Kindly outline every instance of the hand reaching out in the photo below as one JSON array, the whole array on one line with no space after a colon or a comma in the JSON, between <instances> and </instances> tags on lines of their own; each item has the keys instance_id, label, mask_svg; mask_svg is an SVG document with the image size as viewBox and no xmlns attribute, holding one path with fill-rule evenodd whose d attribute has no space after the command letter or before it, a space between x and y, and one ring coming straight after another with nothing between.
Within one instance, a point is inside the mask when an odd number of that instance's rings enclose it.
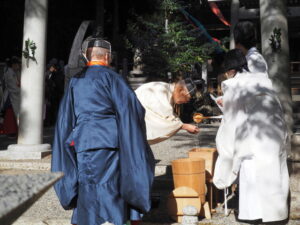
<instances>
[{"instance_id":1,"label":"hand reaching out","mask_svg":"<svg viewBox=\"0 0 300 225\"><path fill-rule=\"evenodd\" d=\"M223 97L222 96L217 98L216 103L222 107L223 107Z\"/></svg>"},{"instance_id":2,"label":"hand reaching out","mask_svg":"<svg viewBox=\"0 0 300 225\"><path fill-rule=\"evenodd\" d=\"M183 129L189 132L190 133L195 134L199 133L200 129L196 126L191 124L184 124L182 125L182 129Z\"/></svg>"}]
</instances>

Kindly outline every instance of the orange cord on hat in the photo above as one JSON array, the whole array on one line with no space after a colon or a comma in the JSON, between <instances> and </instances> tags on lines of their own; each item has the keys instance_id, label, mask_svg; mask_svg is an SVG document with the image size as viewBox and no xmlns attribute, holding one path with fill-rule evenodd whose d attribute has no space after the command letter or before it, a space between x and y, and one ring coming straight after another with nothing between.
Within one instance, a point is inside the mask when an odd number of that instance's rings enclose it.
<instances>
[{"instance_id":1,"label":"orange cord on hat","mask_svg":"<svg viewBox=\"0 0 300 225\"><path fill-rule=\"evenodd\" d=\"M108 64L102 61L89 61L87 64L87 66L101 65L102 66L108 66Z\"/></svg>"}]
</instances>

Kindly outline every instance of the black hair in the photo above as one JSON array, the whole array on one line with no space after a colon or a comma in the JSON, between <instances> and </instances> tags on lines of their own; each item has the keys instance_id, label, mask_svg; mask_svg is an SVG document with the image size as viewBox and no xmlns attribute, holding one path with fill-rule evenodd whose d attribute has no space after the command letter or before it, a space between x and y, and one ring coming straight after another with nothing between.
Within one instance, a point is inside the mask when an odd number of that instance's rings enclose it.
<instances>
[{"instance_id":1,"label":"black hair","mask_svg":"<svg viewBox=\"0 0 300 225\"><path fill-rule=\"evenodd\" d=\"M11 64L20 64L21 63L20 59L16 56L12 56L11 60Z\"/></svg>"},{"instance_id":2,"label":"black hair","mask_svg":"<svg viewBox=\"0 0 300 225\"><path fill-rule=\"evenodd\" d=\"M246 49L250 49L251 47L255 46L257 41L256 38L256 28L254 24L252 22L248 21L242 21L237 23L234 29L234 40L236 44L240 44L244 46Z\"/></svg>"},{"instance_id":3,"label":"black hair","mask_svg":"<svg viewBox=\"0 0 300 225\"><path fill-rule=\"evenodd\" d=\"M249 71L246 58L243 53L240 49L235 49L228 51L225 56L223 64L223 72L229 71L229 70L233 69L239 72L242 72L245 68L245 70Z\"/></svg>"},{"instance_id":4,"label":"black hair","mask_svg":"<svg viewBox=\"0 0 300 225\"><path fill-rule=\"evenodd\" d=\"M47 69L50 69L48 68L53 67L57 69L59 68L58 61L56 58L52 58L47 65Z\"/></svg>"},{"instance_id":5,"label":"black hair","mask_svg":"<svg viewBox=\"0 0 300 225\"><path fill-rule=\"evenodd\" d=\"M7 69L10 68L11 68L13 64L21 64L21 63L20 59L16 56L12 56L11 58L6 58L5 61L6 65L6 69L5 71L9 70Z\"/></svg>"}]
</instances>

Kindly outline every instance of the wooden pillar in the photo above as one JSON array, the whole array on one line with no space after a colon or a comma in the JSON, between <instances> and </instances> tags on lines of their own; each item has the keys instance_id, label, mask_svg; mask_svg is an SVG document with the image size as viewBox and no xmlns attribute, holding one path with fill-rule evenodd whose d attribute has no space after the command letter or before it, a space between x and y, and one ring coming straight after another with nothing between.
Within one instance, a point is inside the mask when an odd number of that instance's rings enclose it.
<instances>
[{"instance_id":1,"label":"wooden pillar","mask_svg":"<svg viewBox=\"0 0 300 225\"><path fill-rule=\"evenodd\" d=\"M234 28L237 23L239 19L239 0L232 0L231 3L231 18L230 35L230 49L234 49L235 47L233 32Z\"/></svg>"},{"instance_id":2,"label":"wooden pillar","mask_svg":"<svg viewBox=\"0 0 300 225\"><path fill-rule=\"evenodd\" d=\"M36 47L34 57L31 59L23 55L22 60L21 87L21 101L19 117L19 125L18 144L8 146L8 150L1 152L0 157L2 159L39 159L50 153L51 148L49 144L42 144L43 140L43 122L44 88L44 75L45 71L46 49L47 19L48 0L26 0L25 3L24 22L23 45L23 51L25 50L29 39ZM29 49L29 53L31 57L33 52Z\"/></svg>"},{"instance_id":3,"label":"wooden pillar","mask_svg":"<svg viewBox=\"0 0 300 225\"><path fill-rule=\"evenodd\" d=\"M292 132L293 120L291 90L290 92L289 63L289 48L288 31L288 27L286 13L286 0L260 0L260 13L261 27L262 53L268 65L268 69L269 77L272 79L274 87L282 104L285 114L285 118L291 135ZM280 45L277 49L272 46L269 39L274 35L275 29L280 29L281 34L280 41Z\"/></svg>"}]
</instances>

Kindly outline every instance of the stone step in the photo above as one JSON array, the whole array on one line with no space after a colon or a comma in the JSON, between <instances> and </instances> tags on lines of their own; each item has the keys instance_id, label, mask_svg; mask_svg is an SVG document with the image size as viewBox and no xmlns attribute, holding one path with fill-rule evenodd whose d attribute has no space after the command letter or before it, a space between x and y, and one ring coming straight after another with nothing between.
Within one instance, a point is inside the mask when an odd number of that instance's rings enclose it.
<instances>
[{"instance_id":1,"label":"stone step","mask_svg":"<svg viewBox=\"0 0 300 225\"><path fill-rule=\"evenodd\" d=\"M0 160L0 170L14 170L12 169L19 170L29 170L27 171L33 170L38 171L36 170L45 171L50 171L51 165L50 161L46 162L41 160Z\"/></svg>"},{"instance_id":2,"label":"stone step","mask_svg":"<svg viewBox=\"0 0 300 225\"><path fill-rule=\"evenodd\" d=\"M172 173L169 165L157 165L155 168L155 176L152 187L152 197L155 201L159 202L163 198L164 198L170 194L174 188L173 178L172 177ZM50 162L27 162L21 161L23 162L11 161L0 161L0 174L16 175L17 174L32 174L47 173L50 169Z\"/></svg>"},{"instance_id":3,"label":"stone step","mask_svg":"<svg viewBox=\"0 0 300 225\"><path fill-rule=\"evenodd\" d=\"M16 176L12 174L4 176L0 176L0 180L1 184L0 193L1 196L0 205L5 207L0 207L0 224L11 224L19 217L29 208L31 207L33 203L47 191L56 181L60 179L64 175L61 173L44 173L40 174L24 174Z\"/></svg>"}]
</instances>

